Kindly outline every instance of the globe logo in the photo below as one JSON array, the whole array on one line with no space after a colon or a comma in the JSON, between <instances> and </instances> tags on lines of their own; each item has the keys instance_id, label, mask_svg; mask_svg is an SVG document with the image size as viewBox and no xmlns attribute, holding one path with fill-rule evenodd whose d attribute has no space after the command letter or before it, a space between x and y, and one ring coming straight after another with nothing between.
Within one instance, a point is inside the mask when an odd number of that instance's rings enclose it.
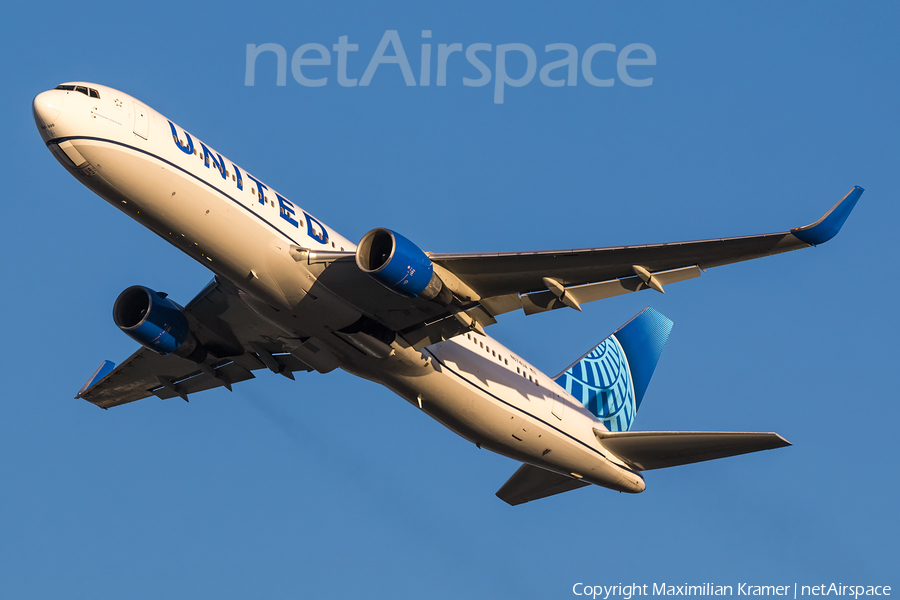
<instances>
[{"instance_id":1,"label":"globe logo","mask_svg":"<svg viewBox=\"0 0 900 600\"><path fill-rule=\"evenodd\" d=\"M565 389L602 421L610 431L628 431L635 417L635 403L634 390L627 358L621 346L614 336L610 336L566 372L563 376Z\"/></svg>"}]
</instances>

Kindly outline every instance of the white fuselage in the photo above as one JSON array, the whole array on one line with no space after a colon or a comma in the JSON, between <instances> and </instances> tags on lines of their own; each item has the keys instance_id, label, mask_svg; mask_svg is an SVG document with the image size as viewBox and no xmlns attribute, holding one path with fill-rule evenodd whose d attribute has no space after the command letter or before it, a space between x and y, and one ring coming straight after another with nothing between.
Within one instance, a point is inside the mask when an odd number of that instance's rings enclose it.
<instances>
[{"instance_id":1,"label":"white fuselage","mask_svg":"<svg viewBox=\"0 0 900 600\"><path fill-rule=\"evenodd\" d=\"M35 118L42 137L59 161L95 193L241 289L241 299L253 310L285 332L285 339L311 338L326 350L313 361L307 354L300 358L323 372L336 367L383 384L460 435L480 446L515 459L619 491L640 492L645 488L642 477L604 449L591 430L605 428L590 412L548 377L488 336L470 333L417 350L394 343L395 353L384 359L362 354L332 332L355 322L364 312L320 285L311 293L320 269L291 257L291 245L317 251L355 251L355 245L207 144L127 94L97 84L73 83L96 91L99 98L78 91L53 90L40 94L34 101Z\"/></svg>"}]
</instances>

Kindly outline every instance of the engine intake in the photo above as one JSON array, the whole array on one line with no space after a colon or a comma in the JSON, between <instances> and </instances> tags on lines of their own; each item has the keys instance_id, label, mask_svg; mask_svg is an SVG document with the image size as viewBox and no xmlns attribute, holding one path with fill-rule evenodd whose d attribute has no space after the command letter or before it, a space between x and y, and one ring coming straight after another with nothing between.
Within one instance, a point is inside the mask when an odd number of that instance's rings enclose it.
<instances>
[{"instance_id":1,"label":"engine intake","mask_svg":"<svg viewBox=\"0 0 900 600\"><path fill-rule=\"evenodd\" d=\"M385 228L376 228L364 235L357 248L356 255L356 263L361 270L393 292L407 297L420 298L438 303L445 306L450 304L453 298L452 294L434 270L432 263L426 254L412 242L400 234Z\"/></svg>"},{"instance_id":2,"label":"engine intake","mask_svg":"<svg viewBox=\"0 0 900 600\"><path fill-rule=\"evenodd\" d=\"M163 355L172 354L197 362L205 360L207 352L191 331L189 323L181 308L162 294L144 286L132 286L123 291L116 300L113 309L113 319L117 326L126 334L144 347Z\"/></svg>"}]
</instances>

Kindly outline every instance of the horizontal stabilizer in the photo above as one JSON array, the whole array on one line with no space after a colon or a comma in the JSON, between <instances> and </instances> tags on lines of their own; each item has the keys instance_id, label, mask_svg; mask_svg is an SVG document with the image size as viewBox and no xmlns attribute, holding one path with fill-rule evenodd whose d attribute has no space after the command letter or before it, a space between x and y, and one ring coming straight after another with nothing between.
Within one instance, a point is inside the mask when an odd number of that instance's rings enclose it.
<instances>
[{"instance_id":1,"label":"horizontal stabilizer","mask_svg":"<svg viewBox=\"0 0 900 600\"><path fill-rule=\"evenodd\" d=\"M496 494L497 497L511 505L517 505L576 489L588 485L588 483L568 476L562 475L531 465L523 464Z\"/></svg>"},{"instance_id":2,"label":"horizontal stabilizer","mask_svg":"<svg viewBox=\"0 0 900 600\"><path fill-rule=\"evenodd\" d=\"M646 431L607 432L594 429L595 436L604 447L641 471L677 466L792 445L777 433L735 432Z\"/></svg>"}]
</instances>

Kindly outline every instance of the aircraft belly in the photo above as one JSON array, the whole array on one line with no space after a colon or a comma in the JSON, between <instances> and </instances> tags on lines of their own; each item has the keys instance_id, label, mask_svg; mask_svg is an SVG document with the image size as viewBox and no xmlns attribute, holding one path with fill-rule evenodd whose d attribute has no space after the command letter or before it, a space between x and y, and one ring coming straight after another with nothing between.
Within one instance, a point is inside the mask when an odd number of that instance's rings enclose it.
<instances>
[{"instance_id":1,"label":"aircraft belly","mask_svg":"<svg viewBox=\"0 0 900 600\"><path fill-rule=\"evenodd\" d=\"M567 475L575 473L591 483L619 491L636 492L643 490L643 481L639 475L626 471L609 461L595 445L583 442L531 415L508 405L473 385L446 372L431 370L428 374L413 378L407 376L393 377L389 375L380 382L417 407L421 398L421 410L462 437L486 449L513 459Z\"/></svg>"}]
</instances>

